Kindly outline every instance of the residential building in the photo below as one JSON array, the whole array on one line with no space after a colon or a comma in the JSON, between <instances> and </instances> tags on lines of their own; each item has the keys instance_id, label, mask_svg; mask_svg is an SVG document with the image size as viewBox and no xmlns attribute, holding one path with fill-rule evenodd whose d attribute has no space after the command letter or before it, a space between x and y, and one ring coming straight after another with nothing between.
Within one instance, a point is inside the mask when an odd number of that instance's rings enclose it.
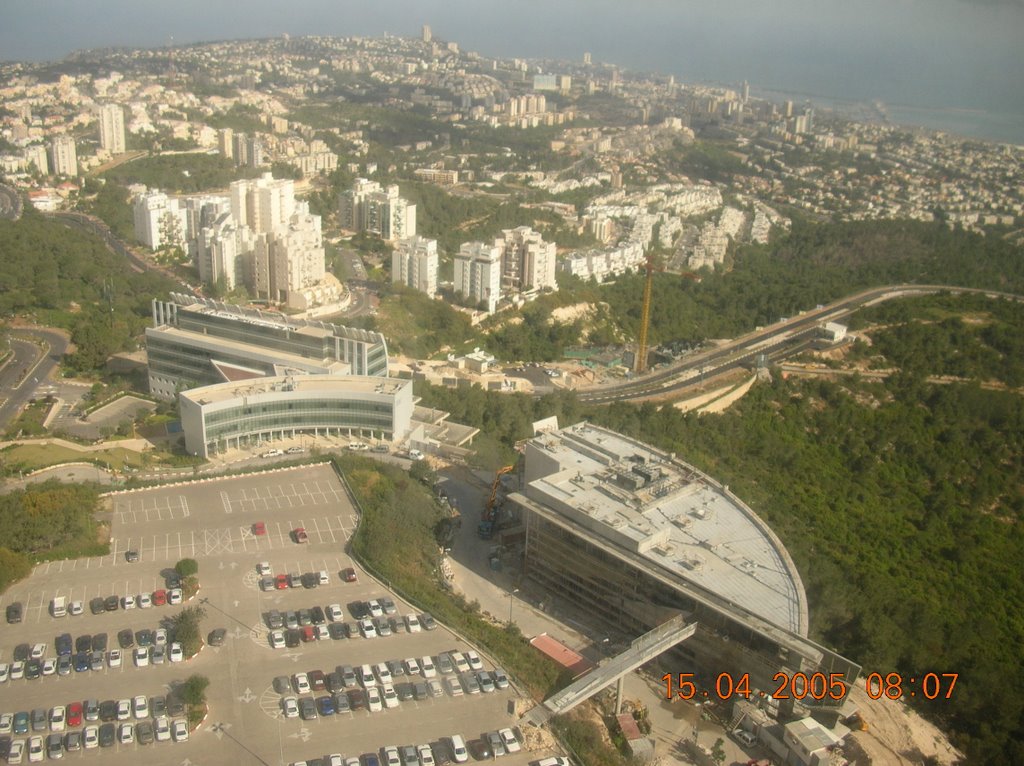
<instances>
[{"instance_id":1,"label":"residential building","mask_svg":"<svg viewBox=\"0 0 1024 766\"><path fill-rule=\"evenodd\" d=\"M138 194L133 200L134 230L136 239L154 251L160 250L166 247L186 247L186 233L188 229L188 222L186 212L177 199L170 197L164 193L154 189Z\"/></svg>"},{"instance_id":2,"label":"residential building","mask_svg":"<svg viewBox=\"0 0 1024 766\"><path fill-rule=\"evenodd\" d=\"M126 143L123 108L117 104L105 104L98 108L98 118L101 148L112 155L123 154L126 150Z\"/></svg>"},{"instance_id":3,"label":"residential building","mask_svg":"<svg viewBox=\"0 0 1024 766\"><path fill-rule=\"evenodd\" d=\"M497 244L488 245L481 242L463 243L454 259L454 290L460 295L476 303L484 303L489 314L494 312L501 294L502 248Z\"/></svg>"},{"instance_id":4,"label":"residential building","mask_svg":"<svg viewBox=\"0 0 1024 766\"><path fill-rule=\"evenodd\" d=\"M208 458L210 454L259 444L266 440L293 438L301 434L359 436L390 441L402 441L411 432L414 407L411 381L375 377L336 375L279 375L241 383L230 381L181 392L178 397L186 451L193 455Z\"/></svg>"},{"instance_id":5,"label":"residential building","mask_svg":"<svg viewBox=\"0 0 1024 766\"><path fill-rule=\"evenodd\" d=\"M431 297L436 297L437 291L438 257L436 240L415 236L400 240L392 256L392 283L402 284L425 293Z\"/></svg>"},{"instance_id":6,"label":"residential building","mask_svg":"<svg viewBox=\"0 0 1024 766\"><path fill-rule=\"evenodd\" d=\"M37 171L42 175L48 175L50 171L49 160L46 147L41 144L33 144L25 148L24 152L25 164L34 165Z\"/></svg>"},{"instance_id":7,"label":"residential building","mask_svg":"<svg viewBox=\"0 0 1024 766\"><path fill-rule=\"evenodd\" d=\"M219 383L280 375L351 375L384 378L388 376L387 342L380 333L325 323L292 318L277 313L244 308L216 301L172 293L170 301L152 301L153 326L146 329L149 386L152 396L170 400L180 391Z\"/></svg>"},{"instance_id":8,"label":"residential building","mask_svg":"<svg viewBox=\"0 0 1024 766\"><path fill-rule=\"evenodd\" d=\"M339 204L339 217L342 228L357 232L368 232L379 236L386 240L398 240L416 235L416 206L400 196L399 186L392 184L383 189L379 183L360 178L356 180L352 189L342 193Z\"/></svg>"},{"instance_id":9,"label":"residential building","mask_svg":"<svg viewBox=\"0 0 1024 766\"><path fill-rule=\"evenodd\" d=\"M234 133L232 128L223 128L218 130L217 139L217 145L219 153L227 159L234 159Z\"/></svg>"},{"instance_id":10,"label":"residential building","mask_svg":"<svg viewBox=\"0 0 1024 766\"><path fill-rule=\"evenodd\" d=\"M494 242L503 249L502 266L502 289L524 292L533 290L558 289L555 277L556 267L556 247L554 243L544 241L542 235L529 227L524 226L502 231L503 237Z\"/></svg>"},{"instance_id":11,"label":"residential building","mask_svg":"<svg viewBox=\"0 0 1024 766\"><path fill-rule=\"evenodd\" d=\"M78 176L78 164L76 146L74 138L69 135L55 136L51 143L50 150L51 167L54 175Z\"/></svg>"}]
</instances>

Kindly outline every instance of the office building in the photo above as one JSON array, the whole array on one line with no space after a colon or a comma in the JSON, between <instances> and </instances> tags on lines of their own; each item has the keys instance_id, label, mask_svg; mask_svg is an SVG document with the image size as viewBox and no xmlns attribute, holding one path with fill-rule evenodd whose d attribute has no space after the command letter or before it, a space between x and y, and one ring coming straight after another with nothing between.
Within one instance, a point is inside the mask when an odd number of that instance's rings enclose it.
<instances>
[{"instance_id":1,"label":"office building","mask_svg":"<svg viewBox=\"0 0 1024 766\"><path fill-rule=\"evenodd\" d=\"M112 155L123 154L126 150L126 143L123 108L116 104L106 104L98 108L98 119L100 135L100 147Z\"/></svg>"},{"instance_id":2,"label":"office building","mask_svg":"<svg viewBox=\"0 0 1024 766\"><path fill-rule=\"evenodd\" d=\"M243 308L216 301L173 293L170 301L152 301L153 326L145 330L150 394L162 399L172 399L179 391L226 382L281 375L350 375L386 378L388 374L387 346L384 337L379 333L331 324L291 318L277 313Z\"/></svg>"},{"instance_id":3,"label":"office building","mask_svg":"<svg viewBox=\"0 0 1024 766\"><path fill-rule=\"evenodd\" d=\"M392 283L402 284L422 292L433 298L437 293L438 254L436 240L416 236L400 240L392 256Z\"/></svg>"},{"instance_id":4,"label":"office building","mask_svg":"<svg viewBox=\"0 0 1024 766\"><path fill-rule=\"evenodd\" d=\"M799 572L781 541L763 520L724 486L676 457L621 434L585 423L544 433L526 442L519 470L519 491L510 494L496 521L502 546L523 560L523 573L534 596L557 608L573 611L599 636L612 634L627 642L679 615L698 628L673 650L672 664L693 673L698 687L712 688L719 673L730 673L735 680L749 673L750 689L770 693L778 687L775 673L838 673L852 687L861 667L809 639L808 603ZM843 699L812 700L808 695L803 704L837 710ZM793 700L775 700L784 714Z\"/></svg>"},{"instance_id":5,"label":"office building","mask_svg":"<svg viewBox=\"0 0 1024 766\"><path fill-rule=\"evenodd\" d=\"M399 186L391 185L384 188L379 183L360 178L356 180L353 188L341 194L339 205L339 218L342 228L357 232L368 232L377 235L386 240L398 240L416 235L416 207L400 196Z\"/></svg>"},{"instance_id":6,"label":"office building","mask_svg":"<svg viewBox=\"0 0 1024 766\"><path fill-rule=\"evenodd\" d=\"M487 245L481 242L463 243L454 259L454 290L460 295L474 303L484 303L487 313L494 313L501 294L502 249L496 244Z\"/></svg>"},{"instance_id":7,"label":"office building","mask_svg":"<svg viewBox=\"0 0 1024 766\"><path fill-rule=\"evenodd\" d=\"M54 138L51 143L50 150L50 156L52 172L56 175L78 176L78 165L75 139L69 135L62 135Z\"/></svg>"},{"instance_id":8,"label":"office building","mask_svg":"<svg viewBox=\"0 0 1024 766\"><path fill-rule=\"evenodd\" d=\"M412 430L413 401L411 381L392 379L330 375L281 375L240 383L232 381L181 392L179 402L186 452L206 459L213 453L256 445L268 440L293 438L301 434L359 436L388 441L403 440Z\"/></svg>"}]
</instances>

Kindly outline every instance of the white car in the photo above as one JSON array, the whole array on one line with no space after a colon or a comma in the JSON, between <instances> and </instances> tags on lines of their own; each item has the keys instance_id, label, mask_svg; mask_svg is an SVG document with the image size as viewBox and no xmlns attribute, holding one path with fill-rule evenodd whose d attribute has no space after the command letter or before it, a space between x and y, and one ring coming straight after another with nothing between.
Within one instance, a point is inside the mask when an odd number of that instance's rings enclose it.
<instances>
[{"instance_id":1,"label":"white car","mask_svg":"<svg viewBox=\"0 0 1024 766\"><path fill-rule=\"evenodd\" d=\"M148 647L137 647L134 649L133 656L134 662L136 667L144 667L150 665L150 657Z\"/></svg>"},{"instance_id":2,"label":"white car","mask_svg":"<svg viewBox=\"0 0 1024 766\"><path fill-rule=\"evenodd\" d=\"M49 724L51 732L61 732L65 730L66 724L66 708L61 705L52 707L49 714Z\"/></svg>"},{"instance_id":3,"label":"white car","mask_svg":"<svg viewBox=\"0 0 1024 766\"><path fill-rule=\"evenodd\" d=\"M54 658L47 658L42 665L41 672L43 676L47 676L54 675L57 670L57 660Z\"/></svg>"},{"instance_id":4,"label":"white car","mask_svg":"<svg viewBox=\"0 0 1024 766\"><path fill-rule=\"evenodd\" d=\"M299 715L299 711L297 699L294 697L284 697L281 702L283 714L285 718L297 718Z\"/></svg>"},{"instance_id":5,"label":"white car","mask_svg":"<svg viewBox=\"0 0 1024 766\"><path fill-rule=\"evenodd\" d=\"M482 670L483 666L478 654L472 650L466 652L465 656L471 670L477 671Z\"/></svg>"},{"instance_id":6,"label":"white car","mask_svg":"<svg viewBox=\"0 0 1024 766\"><path fill-rule=\"evenodd\" d=\"M186 721L183 719L174 719L172 726L172 733L175 742L180 742L187 741L189 737L189 730Z\"/></svg>"},{"instance_id":7,"label":"white car","mask_svg":"<svg viewBox=\"0 0 1024 766\"><path fill-rule=\"evenodd\" d=\"M68 613L72 616L81 616L84 612L84 606L82 601L77 600L75 601L71 601L68 606Z\"/></svg>"},{"instance_id":8,"label":"white car","mask_svg":"<svg viewBox=\"0 0 1024 766\"><path fill-rule=\"evenodd\" d=\"M132 723L127 722L120 724L118 734L119 742L124 745L134 743L134 727Z\"/></svg>"},{"instance_id":9,"label":"white car","mask_svg":"<svg viewBox=\"0 0 1024 766\"><path fill-rule=\"evenodd\" d=\"M0 683L4 683L9 679L10 671L10 666L6 663L0 663Z\"/></svg>"},{"instance_id":10,"label":"white car","mask_svg":"<svg viewBox=\"0 0 1024 766\"><path fill-rule=\"evenodd\" d=\"M182 645L178 642L174 642L170 644L168 655L169 662L176 663L184 660L183 650Z\"/></svg>"},{"instance_id":11,"label":"white car","mask_svg":"<svg viewBox=\"0 0 1024 766\"><path fill-rule=\"evenodd\" d=\"M417 752L421 766L435 766L435 760L431 749L429 745L424 744L417 747Z\"/></svg>"},{"instance_id":12,"label":"white car","mask_svg":"<svg viewBox=\"0 0 1024 766\"><path fill-rule=\"evenodd\" d=\"M83 730L83 747L86 749L96 749L99 745L98 732L100 728L96 725L88 725Z\"/></svg>"},{"instance_id":13,"label":"white car","mask_svg":"<svg viewBox=\"0 0 1024 766\"><path fill-rule=\"evenodd\" d=\"M170 722L167 716L159 716L154 719L154 733L156 741L167 741L171 739L171 735Z\"/></svg>"},{"instance_id":14,"label":"white car","mask_svg":"<svg viewBox=\"0 0 1024 766\"><path fill-rule=\"evenodd\" d=\"M28 758L30 763L35 763L42 762L45 756L43 738L37 735L29 737L28 746Z\"/></svg>"},{"instance_id":15,"label":"white car","mask_svg":"<svg viewBox=\"0 0 1024 766\"><path fill-rule=\"evenodd\" d=\"M286 644L283 630L274 630L269 632L269 641L272 648L277 649L285 648Z\"/></svg>"},{"instance_id":16,"label":"white car","mask_svg":"<svg viewBox=\"0 0 1024 766\"><path fill-rule=\"evenodd\" d=\"M370 712L380 712L383 708L383 704L380 692L376 686L371 686L366 689L367 704Z\"/></svg>"},{"instance_id":17,"label":"white car","mask_svg":"<svg viewBox=\"0 0 1024 766\"><path fill-rule=\"evenodd\" d=\"M407 658L404 663L407 674L412 675L420 675L420 666L416 658Z\"/></svg>"},{"instance_id":18,"label":"white car","mask_svg":"<svg viewBox=\"0 0 1024 766\"><path fill-rule=\"evenodd\" d=\"M10 764L20 764L23 760L26 742L22 739L14 739L11 743L7 758L7 762Z\"/></svg>"},{"instance_id":19,"label":"white car","mask_svg":"<svg viewBox=\"0 0 1024 766\"><path fill-rule=\"evenodd\" d=\"M122 653L120 649L115 648L110 650L108 653L108 666L111 668L117 668L121 666L122 662Z\"/></svg>"},{"instance_id":20,"label":"white car","mask_svg":"<svg viewBox=\"0 0 1024 766\"><path fill-rule=\"evenodd\" d=\"M35 643L31 650L31 659L38 660L42 660L46 652L47 647L47 643Z\"/></svg>"},{"instance_id":21,"label":"white car","mask_svg":"<svg viewBox=\"0 0 1024 766\"><path fill-rule=\"evenodd\" d=\"M330 639L330 634L329 630L326 625L316 625L315 630L316 640L326 640Z\"/></svg>"},{"instance_id":22,"label":"white car","mask_svg":"<svg viewBox=\"0 0 1024 766\"><path fill-rule=\"evenodd\" d=\"M374 669L376 675L382 685L390 685L393 681L392 675L386 663L382 663L375 664Z\"/></svg>"},{"instance_id":23,"label":"white car","mask_svg":"<svg viewBox=\"0 0 1024 766\"><path fill-rule=\"evenodd\" d=\"M136 607L136 601L134 595L126 595L122 600L122 608L126 610L133 609Z\"/></svg>"},{"instance_id":24,"label":"white car","mask_svg":"<svg viewBox=\"0 0 1024 766\"><path fill-rule=\"evenodd\" d=\"M451 652L450 655L452 662L455 666L458 673L463 673L469 671L469 663L465 656L460 652Z\"/></svg>"},{"instance_id":25,"label":"white car","mask_svg":"<svg viewBox=\"0 0 1024 766\"><path fill-rule=\"evenodd\" d=\"M415 449L411 449L409 452L409 459L415 461L424 460L424 454L419 450Z\"/></svg>"},{"instance_id":26,"label":"white car","mask_svg":"<svg viewBox=\"0 0 1024 766\"><path fill-rule=\"evenodd\" d=\"M380 690L384 705L388 708L393 708L398 707L399 703L396 690L392 684L388 683L383 685Z\"/></svg>"},{"instance_id":27,"label":"white car","mask_svg":"<svg viewBox=\"0 0 1024 766\"><path fill-rule=\"evenodd\" d=\"M333 623L344 619L344 614L340 605L335 603L328 606L326 610L327 616Z\"/></svg>"},{"instance_id":28,"label":"white car","mask_svg":"<svg viewBox=\"0 0 1024 766\"><path fill-rule=\"evenodd\" d=\"M168 600L171 605L178 605L182 603L183 599L183 594L181 588L175 588L168 591Z\"/></svg>"},{"instance_id":29,"label":"white car","mask_svg":"<svg viewBox=\"0 0 1024 766\"><path fill-rule=\"evenodd\" d=\"M133 698L133 701L134 718L141 719L147 718L149 714L148 701L146 695L139 695Z\"/></svg>"},{"instance_id":30,"label":"white car","mask_svg":"<svg viewBox=\"0 0 1024 766\"><path fill-rule=\"evenodd\" d=\"M498 733L507 752L512 753L519 752L521 749L521 745L511 728L505 728L498 731Z\"/></svg>"},{"instance_id":31,"label":"white car","mask_svg":"<svg viewBox=\"0 0 1024 766\"><path fill-rule=\"evenodd\" d=\"M13 720L13 716L10 712L0 714L0 735L10 735L12 731Z\"/></svg>"},{"instance_id":32,"label":"white car","mask_svg":"<svg viewBox=\"0 0 1024 766\"><path fill-rule=\"evenodd\" d=\"M429 656L423 656L420 661L420 665L424 678L428 679L436 677L437 673L436 667L431 657Z\"/></svg>"},{"instance_id":33,"label":"white car","mask_svg":"<svg viewBox=\"0 0 1024 766\"><path fill-rule=\"evenodd\" d=\"M257 564L257 574L261 576L266 576L271 575L272 571L270 564L266 561L262 561Z\"/></svg>"},{"instance_id":34,"label":"white car","mask_svg":"<svg viewBox=\"0 0 1024 766\"><path fill-rule=\"evenodd\" d=\"M136 601L139 608L150 608L152 605L152 600L151 595L147 593L143 593L138 596Z\"/></svg>"},{"instance_id":35,"label":"white car","mask_svg":"<svg viewBox=\"0 0 1024 766\"><path fill-rule=\"evenodd\" d=\"M16 661L11 664L9 675L10 679L15 680L24 678L25 667L25 663L21 661Z\"/></svg>"},{"instance_id":36,"label":"white car","mask_svg":"<svg viewBox=\"0 0 1024 766\"><path fill-rule=\"evenodd\" d=\"M356 668L356 674L360 683L366 690L375 684L375 679L371 665L365 664Z\"/></svg>"},{"instance_id":37,"label":"white car","mask_svg":"<svg viewBox=\"0 0 1024 766\"><path fill-rule=\"evenodd\" d=\"M123 721L128 720L131 716L131 708L132 704L130 699L122 699L118 701L116 711L116 721Z\"/></svg>"},{"instance_id":38,"label":"white car","mask_svg":"<svg viewBox=\"0 0 1024 766\"><path fill-rule=\"evenodd\" d=\"M378 636L376 628L371 620L367 619L362 619L359 624L361 632L364 638L373 638ZM12 679L14 676L12 670ZM23 667L22 669L22 675L23 673Z\"/></svg>"},{"instance_id":39,"label":"white car","mask_svg":"<svg viewBox=\"0 0 1024 766\"><path fill-rule=\"evenodd\" d=\"M309 683L307 673L301 672L294 675L293 682L296 693L301 694L309 694L311 691L311 687Z\"/></svg>"},{"instance_id":40,"label":"white car","mask_svg":"<svg viewBox=\"0 0 1024 766\"><path fill-rule=\"evenodd\" d=\"M448 738L455 763L466 763L469 759L469 754L464 739L459 735L453 735Z\"/></svg>"},{"instance_id":41,"label":"white car","mask_svg":"<svg viewBox=\"0 0 1024 766\"><path fill-rule=\"evenodd\" d=\"M168 634L166 628L159 628L155 630L153 642L157 646L165 646L168 642Z\"/></svg>"},{"instance_id":42,"label":"white car","mask_svg":"<svg viewBox=\"0 0 1024 766\"><path fill-rule=\"evenodd\" d=\"M401 766L401 761L397 747L392 745L383 748L383 766Z\"/></svg>"},{"instance_id":43,"label":"white car","mask_svg":"<svg viewBox=\"0 0 1024 766\"><path fill-rule=\"evenodd\" d=\"M330 578L329 573L325 570L320 570L318 573L318 579L319 585L330 585Z\"/></svg>"},{"instance_id":44,"label":"white car","mask_svg":"<svg viewBox=\"0 0 1024 766\"><path fill-rule=\"evenodd\" d=\"M406 625L409 633L416 633L421 632L421 625L418 617L414 614L408 614L405 618Z\"/></svg>"},{"instance_id":45,"label":"white car","mask_svg":"<svg viewBox=\"0 0 1024 766\"><path fill-rule=\"evenodd\" d=\"M371 600L367 602L366 606L370 616L374 618L383 616L384 612L383 608L377 600Z\"/></svg>"}]
</instances>

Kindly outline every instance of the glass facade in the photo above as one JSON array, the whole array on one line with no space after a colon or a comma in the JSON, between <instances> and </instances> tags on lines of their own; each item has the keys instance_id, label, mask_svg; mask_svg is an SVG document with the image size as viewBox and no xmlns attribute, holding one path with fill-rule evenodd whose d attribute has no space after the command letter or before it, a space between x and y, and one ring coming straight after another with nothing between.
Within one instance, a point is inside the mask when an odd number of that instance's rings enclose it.
<instances>
[{"instance_id":1,"label":"glass facade","mask_svg":"<svg viewBox=\"0 0 1024 766\"><path fill-rule=\"evenodd\" d=\"M206 439L208 443L271 431L310 431L327 428L366 430L392 435L394 427L394 409L390 403L334 398L297 399L292 400L245 403L233 407L210 412L205 415Z\"/></svg>"}]
</instances>

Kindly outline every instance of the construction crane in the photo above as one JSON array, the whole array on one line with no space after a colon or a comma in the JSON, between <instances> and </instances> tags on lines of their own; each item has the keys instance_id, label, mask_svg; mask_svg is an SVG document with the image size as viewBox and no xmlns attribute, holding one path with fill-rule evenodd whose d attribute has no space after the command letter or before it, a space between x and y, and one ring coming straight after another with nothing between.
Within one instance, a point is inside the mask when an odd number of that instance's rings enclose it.
<instances>
[{"instance_id":1,"label":"construction crane","mask_svg":"<svg viewBox=\"0 0 1024 766\"><path fill-rule=\"evenodd\" d=\"M646 276L644 287L641 316L641 323L637 355L635 362L635 370L637 374L643 373L647 366L648 344L648 336L653 275L656 266L653 251L647 251L645 266Z\"/></svg>"},{"instance_id":2,"label":"construction crane","mask_svg":"<svg viewBox=\"0 0 1024 766\"><path fill-rule=\"evenodd\" d=\"M478 533L481 539L492 539L495 528L497 519L497 498L502 476L515 470L516 465L512 464L498 469L495 474L488 500L481 514L481 521L478 528Z\"/></svg>"}]
</instances>

